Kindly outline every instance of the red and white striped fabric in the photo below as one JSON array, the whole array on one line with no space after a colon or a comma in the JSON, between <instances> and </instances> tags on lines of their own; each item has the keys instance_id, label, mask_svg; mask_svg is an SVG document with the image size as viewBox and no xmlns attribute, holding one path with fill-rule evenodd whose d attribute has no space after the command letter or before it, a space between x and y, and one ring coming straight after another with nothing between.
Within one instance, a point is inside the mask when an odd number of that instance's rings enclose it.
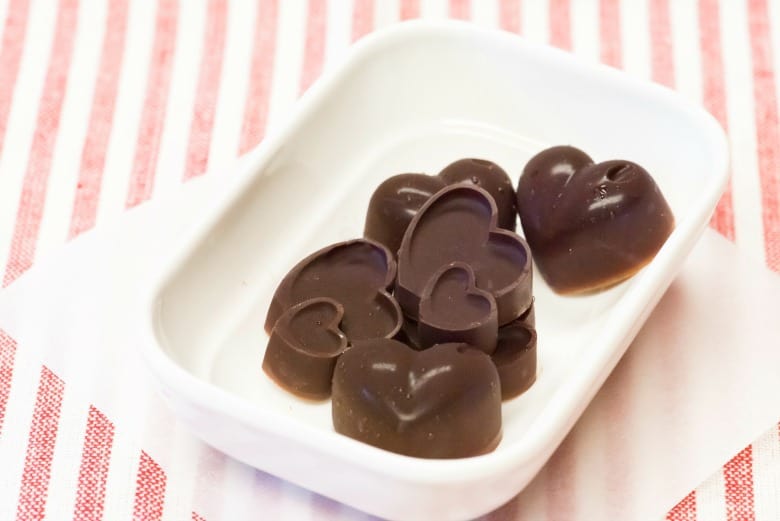
<instances>
[{"instance_id":1,"label":"red and white striped fabric","mask_svg":"<svg viewBox=\"0 0 780 521\"><path fill-rule=\"evenodd\" d=\"M177 192L181 183L227 164L260 141L268 129L283 122L294 102L328 64L338 61L353 40L376 29L409 18L462 18L569 49L584 59L608 63L640 77L664 83L711 111L730 133L733 179L711 223L748 255L780 272L780 0L473 0L260 0L249 2L218 0L0 0L0 267L6 287L54 248L148 200ZM25 347L0 330L0 518L33 519L71 517L75 519L232 519L253 510L273 518L361 516L356 512L249 469L214 452L205 452L185 495L170 496L168 461L157 461L138 443L139 433L116 427L116 422L69 387L70 383L24 354ZM780 424L749 445L686 497L666 517L671 520L780 520ZM166 412L148 406L139 428L173 432L160 445L186 455L188 438L177 435ZM233 498L222 497L223 490L241 490ZM494 518L513 518L505 509Z\"/></svg>"}]
</instances>

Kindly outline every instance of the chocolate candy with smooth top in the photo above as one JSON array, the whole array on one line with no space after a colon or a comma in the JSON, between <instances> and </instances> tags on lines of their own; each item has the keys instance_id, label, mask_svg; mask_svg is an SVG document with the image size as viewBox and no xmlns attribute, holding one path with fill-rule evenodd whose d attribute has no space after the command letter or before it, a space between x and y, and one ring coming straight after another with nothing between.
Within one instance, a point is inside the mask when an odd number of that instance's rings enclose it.
<instances>
[{"instance_id":1,"label":"chocolate candy with smooth top","mask_svg":"<svg viewBox=\"0 0 780 521\"><path fill-rule=\"evenodd\" d=\"M370 200L365 223L364 236L386 246L395 256L399 248L403 235L412 219L426 201L447 185L439 176L432 176L420 173L406 173L393 176L384 181L374 192Z\"/></svg>"},{"instance_id":2,"label":"chocolate candy with smooth top","mask_svg":"<svg viewBox=\"0 0 780 521\"><path fill-rule=\"evenodd\" d=\"M332 412L335 431L360 441L400 454L425 458L461 458L487 453L496 447L501 437L501 393L498 373L489 356L464 344L441 344L422 351L416 351L395 340L377 339L358 343L339 358L333 377Z\"/></svg>"},{"instance_id":3,"label":"chocolate candy with smooth top","mask_svg":"<svg viewBox=\"0 0 780 521\"><path fill-rule=\"evenodd\" d=\"M263 370L282 387L299 396L311 399L324 399L330 396L332 378L336 360L348 347L347 336L339 329L344 313L343 306L330 298L316 298L305 301L290 308L277 321L271 333L262 364Z\"/></svg>"},{"instance_id":4,"label":"chocolate candy with smooth top","mask_svg":"<svg viewBox=\"0 0 780 521\"><path fill-rule=\"evenodd\" d=\"M496 228L497 210L492 197L479 187L463 184L456 184L445 188L430 199L420 210L407 229L398 256L398 274L395 295L406 317L418 321L420 299L427 283L441 267L453 262L462 262L470 266L475 275L477 288L489 292L496 303L499 326L513 321L525 312L532 303L532 275L531 256L525 241L513 232Z\"/></svg>"},{"instance_id":5,"label":"chocolate candy with smooth top","mask_svg":"<svg viewBox=\"0 0 780 521\"><path fill-rule=\"evenodd\" d=\"M502 399L507 400L518 396L527 390L536 381L537 359L537 334L532 324L527 321L529 317L523 317L498 329L498 345L491 357L497 369L501 383Z\"/></svg>"},{"instance_id":6,"label":"chocolate candy with smooth top","mask_svg":"<svg viewBox=\"0 0 780 521\"><path fill-rule=\"evenodd\" d=\"M479 186L489 192L498 206L498 226L514 232L517 219L515 191L511 180L504 170L494 163L485 160L468 158L456 161L447 166L437 175L433 176L420 173L406 173L392 176L379 185L371 197L366 217L364 236L385 245L394 255L398 251L404 234L412 219L423 205L435 194L448 185L463 183Z\"/></svg>"},{"instance_id":7,"label":"chocolate candy with smooth top","mask_svg":"<svg viewBox=\"0 0 780 521\"><path fill-rule=\"evenodd\" d=\"M495 350L498 332L497 313L495 301L490 293L476 287L474 273L469 265L461 262L454 262L443 267L431 277L421 296L418 325L420 347L425 348L438 344L458 342L466 343L490 355Z\"/></svg>"},{"instance_id":8,"label":"chocolate candy with smooth top","mask_svg":"<svg viewBox=\"0 0 780 521\"><path fill-rule=\"evenodd\" d=\"M273 297L265 322L265 330L270 334L279 317L295 305L313 298L324 297L332 299L343 307L344 313L340 327L350 342L372 338L392 338L400 330L402 319L400 307L394 297L388 293L388 289L394 282L396 271L396 264L390 252L383 245L364 239L357 239L332 245L318 251L298 263L282 280Z\"/></svg>"},{"instance_id":9,"label":"chocolate candy with smooth top","mask_svg":"<svg viewBox=\"0 0 780 521\"><path fill-rule=\"evenodd\" d=\"M519 182L517 192L517 206L524 232L538 268L545 280L556 292L566 294L592 291L613 285L631 276L652 260L674 228L674 217L662 193L648 172L633 162L618 160L595 164L587 154L573 147L557 146L540 152L527 163Z\"/></svg>"}]
</instances>

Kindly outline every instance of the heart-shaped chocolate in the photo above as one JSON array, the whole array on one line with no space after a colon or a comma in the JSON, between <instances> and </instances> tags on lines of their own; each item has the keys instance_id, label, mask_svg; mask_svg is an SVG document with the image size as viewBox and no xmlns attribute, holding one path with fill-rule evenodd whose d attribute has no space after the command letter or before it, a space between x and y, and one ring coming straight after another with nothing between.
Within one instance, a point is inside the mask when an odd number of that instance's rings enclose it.
<instances>
[{"instance_id":1,"label":"heart-shaped chocolate","mask_svg":"<svg viewBox=\"0 0 780 521\"><path fill-rule=\"evenodd\" d=\"M398 276L395 295L405 314L413 320L418 320L419 305L423 291L433 275L444 266L454 262L464 262L475 272L476 287L491 294L496 303L499 326L511 322L528 309L532 301L532 275L531 256L525 241L513 232L497 228L497 211L495 203L488 193L476 186L457 184L446 187L431 198L421 209L410 224L404 236L398 256Z\"/></svg>"},{"instance_id":2,"label":"heart-shaped chocolate","mask_svg":"<svg viewBox=\"0 0 780 521\"><path fill-rule=\"evenodd\" d=\"M312 399L326 399L330 394L333 372L337 359L348 347L347 336L338 328L345 313L343 306L330 298L314 298L293 306L278 319L271 333L262 364L263 370L282 387L297 395Z\"/></svg>"},{"instance_id":3,"label":"heart-shaped chocolate","mask_svg":"<svg viewBox=\"0 0 780 521\"><path fill-rule=\"evenodd\" d=\"M448 185L463 183L479 186L486 190L493 197L498 209L498 227L515 231L517 218L515 193L512 181L504 170L493 162L480 159L468 158L456 161L447 166L437 175L433 176L420 173L406 173L393 176L384 181L375 191L370 200L365 223L364 236L385 245L394 255L398 251L405 231L413 218L424 204L435 194Z\"/></svg>"},{"instance_id":4,"label":"heart-shaped chocolate","mask_svg":"<svg viewBox=\"0 0 780 521\"><path fill-rule=\"evenodd\" d=\"M654 257L674 228L674 218L669 206L655 182L646 170L631 161L615 160L595 164L587 154L573 147L559 146L541 151L528 162L519 181L517 192L517 205L524 233L539 271L554 291L566 294L592 291L615 284L633 275Z\"/></svg>"},{"instance_id":5,"label":"heart-shaped chocolate","mask_svg":"<svg viewBox=\"0 0 780 521\"><path fill-rule=\"evenodd\" d=\"M495 301L490 293L476 288L474 272L469 265L461 262L454 262L443 267L431 277L421 296L419 314L419 343L422 348L427 348L437 344L458 342L468 344L490 355L495 350L498 330L497 313Z\"/></svg>"},{"instance_id":6,"label":"heart-shaped chocolate","mask_svg":"<svg viewBox=\"0 0 780 521\"><path fill-rule=\"evenodd\" d=\"M501 394L498 374L489 356L464 344L442 344L423 351L416 351L395 340L378 339L358 343L339 358L333 377L332 415L335 431L358 440L396 453L425 458L461 458L487 453L495 448L501 438Z\"/></svg>"},{"instance_id":7,"label":"heart-shaped chocolate","mask_svg":"<svg viewBox=\"0 0 780 521\"><path fill-rule=\"evenodd\" d=\"M373 338L392 338L401 328L402 314L396 299L386 291L394 282L396 271L396 264L391 253L383 246L367 239L357 239L332 245L318 251L298 263L282 280L273 297L265 322L265 330L270 334L279 317L295 305L313 298L324 297L332 299L343 307L344 312L340 327L350 342Z\"/></svg>"}]
</instances>

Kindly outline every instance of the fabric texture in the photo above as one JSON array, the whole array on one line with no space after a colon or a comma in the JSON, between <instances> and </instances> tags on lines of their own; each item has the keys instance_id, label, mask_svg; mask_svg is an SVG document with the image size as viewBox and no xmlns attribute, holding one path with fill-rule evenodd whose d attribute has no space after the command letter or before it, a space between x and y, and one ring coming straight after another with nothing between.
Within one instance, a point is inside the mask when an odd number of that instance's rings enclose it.
<instances>
[{"instance_id":1,"label":"fabric texture","mask_svg":"<svg viewBox=\"0 0 780 521\"><path fill-rule=\"evenodd\" d=\"M356 38L405 19L464 18L478 25L505 30L569 50L583 59L618 67L635 76L665 84L711 112L729 133L733 176L710 225L737 245L741 252L780 272L780 36L780 0L345 0L259 0L255 1L199 0L0 0L0 267L6 287L57 247L149 200L175 193L185 181L203 175L220 176L235 157L252 148L285 120L293 104L325 68L338 62ZM258 508L274 504L273 514L289 518L304 516L361 518L362 514L242 466L216 453L205 454L189 484L193 501L184 505L168 497L167 469L99 409L67 396L68 382L21 354L25 347L0 330L0 469L18 466L20 479L13 483L0 473L0 497L14 499L0 509L22 519L44 519L49 504L68 505L74 519L126 518L155 519L227 519L248 505L226 506L228 489ZM780 423L739 452L667 513L669 520L780 520ZM171 426L168 414L150 407L143 427L165 433ZM79 454L74 465L59 464L56 455L64 451ZM508 507L487 517L517 519ZM78 480L74 491L57 485ZM5 422L8 416L25 421Z\"/></svg>"}]
</instances>

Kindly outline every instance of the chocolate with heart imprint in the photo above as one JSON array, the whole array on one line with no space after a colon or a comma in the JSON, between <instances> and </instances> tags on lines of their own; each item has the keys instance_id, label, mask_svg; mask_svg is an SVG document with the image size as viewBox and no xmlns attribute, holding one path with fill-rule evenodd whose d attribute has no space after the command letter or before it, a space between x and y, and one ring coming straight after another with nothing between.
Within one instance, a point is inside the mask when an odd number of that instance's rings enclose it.
<instances>
[{"instance_id":1,"label":"chocolate with heart imprint","mask_svg":"<svg viewBox=\"0 0 780 521\"><path fill-rule=\"evenodd\" d=\"M406 173L393 176L387 179L377 187L370 200L366 216L364 236L385 245L395 255L400 247L403 236L411 221L423 205L434 195L448 185L463 183L478 186L484 189L493 197L498 209L498 227L515 232L517 219L515 190L511 179L501 167L488 160L473 158L465 158L451 163L436 175L428 175L420 173Z\"/></svg>"},{"instance_id":2,"label":"chocolate with heart imprint","mask_svg":"<svg viewBox=\"0 0 780 521\"><path fill-rule=\"evenodd\" d=\"M418 328L420 347L427 348L437 344L457 342L466 343L490 355L496 348L498 331L497 310L495 301L490 293L476 287L474 271L469 265L461 262L454 262L444 266L432 276L421 297Z\"/></svg>"},{"instance_id":3,"label":"chocolate with heart imprint","mask_svg":"<svg viewBox=\"0 0 780 521\"><path fill-rule=\"evenodd\" d=\"M674 217L668 204L656 183L645 169L631 161L615 160L596 164L585 152L570 146L558 146L541 151L527 163L518 183L517 205L522 227L539 271L552 289L563 294L589 292L610 286L630 277L652 260L674 229Z\"/></svg>"},{"instance_id":4,"label":"chocolate with heart imprint","mask_svg":"<svg viewBox=\"0 0 780 521\"><path fill-rule=\"evenodd\" d=\"M395 340L377 339L357 343L339 358L333 376L332 413L333 424L336 432L395 453L424 458L461 458L484 454L494 449L500 441L502 431L500 382L496 369L488 355L465 344L439 344L423 351L416 351Z\"/></svg>"},{"instance_id":5,"label":"chocolate with heart imprint","mask_svg":"<svg viewBox=\"0 0 780 521\"><path fill-rule=\"evenodd\" d=\"M338 328L344 315L344 307L334 300L327 298L314 298L295 305L284 313L277 321L271 333L262 364L263 370L278 384L292 393L305 398L317 400L329 398L333 372L338 357L348 348L347 336Z\"/></svg>"},{"instance_id":6,"label":"chocolate with heart imprint","mask_svg":"<svg viewBox=\"0 0 780 521\"><path fill-rule=\"evenodd\" d=\"M453 262L461 262L470 266L475 275L476 287L491 294L496 304L499 327L514 320L529 308L532 302L532 271L531 256L525 241L515 233L497 227L497 210L494 200L485 190L473 185L455 184L445 188L428 200L413 219L405 233L398 255L398 276L394 293L405 315L412 320L418 320L420 301L424 289L433 275L444 266Z\"/></svg>"},{"instance_id":7,"label":"chocolate with heart imprint","mask_svg":"<svg viewBox=\"0 0 780 521\"><path fill-rule=\"evenodd\" d=\"M384 246L366 239L356 239L327 246L302 260L287 274L276 289L266 317L265 331L270 334L279 318L290 308L309 299L320 297L330 298L344 307L344 313L341 328L350 342L371 338L393 338L401 328L402 316L398 302L388 291L395 279L397 265L392 255Z\"/></svg>"}]
</instances>

